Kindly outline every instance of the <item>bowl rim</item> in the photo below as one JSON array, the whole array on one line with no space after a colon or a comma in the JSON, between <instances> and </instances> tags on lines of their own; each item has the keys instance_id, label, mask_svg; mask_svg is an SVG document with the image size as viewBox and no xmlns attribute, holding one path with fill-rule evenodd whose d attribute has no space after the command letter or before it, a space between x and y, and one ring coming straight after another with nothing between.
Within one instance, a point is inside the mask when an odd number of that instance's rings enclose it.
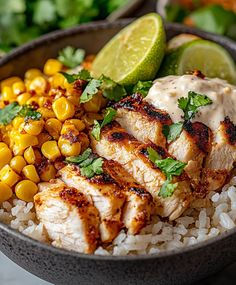
<instances>
[{"instance_id":1,"label":"bowl rim","mask_svg":"<svg viewBox=\"0 0 236 285\"><path fill-rule=\"evenodd\" d=\"M0 229L10 235L25 242L32 244L32 246L44 249L58 255L66 256L91 260L110 261L116 262L121 261L125 261L150 260L155 259L170 258L177 255L186 254L214 244L226 239L232 235L236 234L236 227L217 236L193 245L188 246L181 248L169 250L149 255L150 254L142 255L130 255L120 256L106 255L86 254L55 247L47 243L41 242L23 234L17 230L13 229L8 225L0 222ZM110 28L120 28L130 23L135 18L129 18L111 22L104 21L92 22L64 30L57 30L42 36L15 49L0 59L0 67L9 61L47 43L49 43L53 40L80 33L81 34L90 31L95 31ZM181 24L172 23L164 25L168 29L172 29L178 32L191 33L204 37L206 37L210 40L216 41L217 40L220 44L225 45L234 50L236 56L236 43L228 38L211 33L206 32L187 27Z\"/></svg>"}]
</instances>

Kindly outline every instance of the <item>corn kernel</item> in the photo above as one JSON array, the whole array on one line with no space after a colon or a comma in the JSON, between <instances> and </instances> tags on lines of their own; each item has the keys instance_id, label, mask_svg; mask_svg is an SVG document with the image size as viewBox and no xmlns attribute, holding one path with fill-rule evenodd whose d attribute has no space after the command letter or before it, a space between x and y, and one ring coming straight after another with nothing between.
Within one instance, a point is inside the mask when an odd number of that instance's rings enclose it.
<instances>
[{"instance_id":1,"label":"corn kernel","mask_svg":"<svg viewBox=\"0 0 236 285\"><path fill-rule=\"evenodd\" d=\"M31 121L27 121L24 126L24 129L28 134L36 136L40 134L42 132L44 125L44 121L42 120L29 120Z\"/></svg>"},{"instance_id":2,"label":"corn kernel","mask_svg":"<svg viewBox=\"0 0 236 285\"><path fill-rule=\"evenodd\" d=\"M7 147L2 147L0 150L0 169L2 169L5 165L9 163L12 158L12 154L11 150Z\"/></svg>"},{"instance_id":3,"label":"corn kernel","mask_svg":"<svg viewBox=\"0 0 236 285\"><path fill-rule=\"evenodd\" d=\"M2 95L1 99L4 101L12 102L16 100L16 96L13 92L11 87L7 86L3 87L2 91Z\"/></svg>"},{"instance_id":4,"label":"corn kernel","mask_svg":"<svg viewBox=\"0 0 236 285\"><path fill-rule=\"evenodd\" d=\"M52 111L54 110L49 110L49 109L44 107L40 107L37 111L41 113L41 114L44 119L55 118L56 116L54 112Z\"/></svg>"},{"instance_id":5,"label":"corn kernel","mask_svg":"<svg viewBox=\"0 0 236 285\"><path fill-rule=\"evenodd\" d=\"M6 79L2 81L1 82L1 90L6 86L11 87L12 87L12 86L15 82L19 82L22 81L19 77L11 77Z\"/></svg>"},{"instance_id":6,"label":"corn kernel","mask_svg":"<svg viewBox=\"0 0 236 285\"><path fill-rule=\"evenodd\" d=\"M84 133L80 132L82 133L79 133L78 137L81 144L81 152L85 151L89 146L90 142L88 136Z\"/></svg>"},{"instance_id":7,"label":"corn kernel","mask_svg":"<svg viewBox=\"0 0 236 285\"><path fill-rule=\"evenodd\" d=\"M0 180L10 186L12 186L20 180L20 177L8 164L4 166L0 171Z\"/></svg>"},{"instance_id":8,"label":"corn kernel","mask_svg":"<svg viewBox=\"0 0 236 285\"><path fill-rule=\"evenodd\" d=\"M8 148L8 145L6 143L2 142L0 142L0 149L4 148Z\"/></svg>"},{"instance_id":9,"label":"corn kernel","mask_svg":"<svg viewBox=\"0 0 236 285\"><path fill-rule=\"evenodd\" d=\"M36 137L38 138L38 142L39 142L37 146L37 147L41 148L44 143L51 140L53 138L47 133L41 133Z\"/></svg>"},{"instance_id":10,"label":"corn kernel","mask_svg":"<svg viewBox=\"0 0 236 285\"><path fill-rule=\"evenodd\" d=\"M77 106L81 105L80 104L78 96L73 95L69 95L68 97L67 95L67 99L74 105Z\"/></svg>"},{"instance_id":11,"label":"corn kernel","mask_svg":"<svg viewBox=\"0 0 236 285\"><path fill-rule=\"evenodd\" d=\"M53 106L52 104L53 110L57 118L61 121L65 121L65 120L70 118L74 116L75 112L75 110L74 106L69 100L64 97L62 97L54 101Z\"/></svg>"},{"instance_id":12,"label":"corn kernel","mask_svg":"<svg viewBox=\"0 0 236 285\"><path fill-rule=\"evenodd\" d=\"M49 81L51 85L53 88L57 88L59 87L64 88L65 77L60 73L58 73L54 74L51 78L50 76Z\"/></svg>"},{"instance_id":13,"label":"corn kernel","mask_svg":"<svg viewBox=\"0 0 236 285\"><path fill-rule=\"evenodd\" d=\"M56 177L56 172L57 172L54 166L50 164L49 164L41 171L40 175L40 179L45 182L47 182Z\"/></svg>"},{"instance_id":14,"label":"corn kernel","mask_svg":"<svg viewBox=\"0 0 236 285\"><path fill-rule=\"evenodd\" d=\"M26 104L29 105L39 105L40 96L39 98L39 96L32 96L34 97L30 97L27 101Z\"/></svg>"},{"instance_id":15,"label":"corn kernel","mask_svg":"<svg viewBox=\"0 0 236 285\"><path fill-rule=\"evenodd\" d=\"M15 117L12 122L13 127L15 130L19 130L20 126L24 123L24 118L20 117Z\"/></svg>"},{"instance_id":16,"label":"corn kernel","mask_svg":"<svg viewBox=\"0 0 236 285\"><path fill-rule=\"evenodd\" d=\"M38 183L40 180L39 176L34 165L29 165L25 166L22 170L22 172L25 178L30 180L36 183Z\"/></svg>"},{"instance_id":17,"label":"corn kernel","mask_svg":"<svg viewBox=\"0 0 236 285\"><path fill-rule=\"evenodd\" d=\"M45 128L50 135L56 140L60 139L59 138L60 132L61 132L62 124L60 121L54 118L50 118L52 119L48 119L45 124Z\"/></svg>"},{"instance_id":18,"label":"corn kernel","mask_svg":"<svg viewBox=\"0 0 236 285\"><path fill-rule=\"evenodd\" d=\"M69 119L71 120L67 120L66 119L65 124L69 123L67 124L73 124L76 128L78 131L83 131L85 129L85 125L83 121L78 119Z\"/></svg>"},{"instance_id":19,"label":"corn kernel","mask_svg":"<svg viewBox=\"0 0 236 285\"><path fill-rule=\"evenodd\" d=\"M38 187L33 181L27 180L21 180L15 187L15 191L17 198L18 198L24 201L28 202L32 202L34 197L37 193L38 191Z\"/></svg>"},{"instance_id":20,"label":"corn kernel","mask_svg":"<svg viewBox=\"0 0 236 285\"><path fill-rule=\"evenodd\" d=\"M19 135L15 135L15 143L13 147L13 151L15 155L22 155L25 149L31 146L35 146L38 145L38 138L35 136L27 134L17 134Z\"/></svg>"},{"instance_id":21,"label":"corn kernel","mask_svg":"<svg viewBox=\"0 0 236 285\"><path fill-rule=\"evenodd\" d=\"M60 136L59 140L58 141L58 145L60 149L63 156L75 156L80 154L81 150L81 143L79 142L70 143L70 141L64 138L62 137L64 136Z\"/></svg>"},{"instance_id":22,"label":"corn kernel","mask_svg":"<svg viewBox=\"0 0 236 285\"><path fill-rule=\"evenodd\" d=\"M32 147L32 146L28 147L24 152L24 158L28 164L34 164L36 160L36 158L34 150Z\"/></svg>"},{"instance_id":23,"label":"corn kernel","mask_svg":"<svg viewBox=\"0 0 236 285\"><path fill-rule=\"evenodd\" d=\"M61 132L62 136L63 134L65 135L69 133L69 132L74 136L78 135L79 133L79 132L76 128L76 126L67 122L65 122L62 127Z\"/></svg>"},{"instance_id":24,"label":"corn kernel","mask_svg":"<svg viewBox=\"0 0 236 285\"><path fill-rule=\"evenodd\" d=\"M24 83L21 81L17 82L15 82L12 86L13 93L18 96L19 95L23 93L24 91L25 93L25 88L26 90Z\"/></svg>"},{"instance_id":25,"label":"corn kernel","mask_svg":"<svg viewBox=\"0 0 236 285\"><path fill-rule=\"evenodd\" d=\"M21 173L22 169L26 166L26 162L24 158L21 156L16 156L12 158L10 162L10 165L13 170L18 173Z\"/></svg>"},{"instance_id":26,"label":"corn kernel","mask_svg":"<svg viewBox=\"0 0 236 285\"><path fill-rule=\"evenodd\" d=\"M56 59L48 59L45 64L44 67L44 73L49 76L51 76L61 71L63 66L61 62Z\"/></svg>"},{"instance_id":27,"label":"corn kernel","mask_svg":"<svg viewBox=\"0 0 236 285\"><path fill-rule=\"evenodd\" d=\"M86 112L97 113L98 113L101 107L102 100L101 99L101 94L95 94L97 95L93 96L91 100L83 104L83 108L84 108Z\"/></svg>"},{"instance_id":28,"label":"corn kernel","mask_svg":"<svg viewBox=\"0 0 236 285\"><path fill-rule=\"evenodd\" d=\"M33 80L35 78L39 76L42 76L42 72L38 69L34 68L27 70L25 74L25 79L29 80Z\"/></svg>"},{"instance_id":29,"label":"corn kernel","mask_svg":"<svg viewBox=\"0 0 236 285\"><path fill-rule=\"evenodd\" d=\"M16 99L19 104L22 105L26 104L26 103L31 97L32 96L28 93L27 92L23 93L19 95L18 95Z\"/></svg>"},{"instance_id":30,"label":"corn kernel","mask_svg":"<svg viewBox=\"0 0 236 285\"><path fill-rule=\"evenodd\" d=\"M1 182L0 183L0 203L4 202L8 200L12 197L13 193L12 189L5 183Z\"/></svg>"},{"instance_id":31,"label":"corn kernel","mask_svg":"<svg viewBox=\"0 0 236 285\"><path fill-rule=\"evenodd\" d=\"M31 90L33 90L39 95L44 95L48 88L48 84L47 80L43 77L42 76L38 76L34 78L31 82L29 86L30 91Z\"/></svg>"},{"instance_id":32,"label":"corn kernel","mask_svg":"<svg viewBox=\"0 0 236 285\"><path fill-rule=\"evenodd\" d=\"M46 104L48 106L52 105L52 99L53 98L43 96L39 97L38 103L40 107L44 107Z\"/></svg>"},{"instance_id":33,"label":"corn kernel","mask_svg":"<svg viewBox=\"0 0 236 285\"><path fill-rule=\"evenodd\" d=\"M35 160L35 164L40 164L42 161L43 157L41 153L38 149L34 149Z\"/></svg>"},{"instance_id":34,"label":"corn kernel","mask_svg":"<svg viewBox=\"0 0 236 285\"><path fill-rule=\"evenodd\" d=\"M94 113L89 113L85 114L82 118L86 126L88 127L94 124L94 120L102 120L103 118L104 117L100 114Z\"/></svg>"},{"instance_id":35,"label":"corn kernel","mask_svg":"<svg viewBox=\"0 0 236 285\"><path fill-rule=\"evenodd\" d=\"M54 161L55 160L59 157L61 156L61 154L56 141L47 141L49 142L45 142L42 146L41 150L43 155L50 160Z\"/></svg>"}]
</instances>

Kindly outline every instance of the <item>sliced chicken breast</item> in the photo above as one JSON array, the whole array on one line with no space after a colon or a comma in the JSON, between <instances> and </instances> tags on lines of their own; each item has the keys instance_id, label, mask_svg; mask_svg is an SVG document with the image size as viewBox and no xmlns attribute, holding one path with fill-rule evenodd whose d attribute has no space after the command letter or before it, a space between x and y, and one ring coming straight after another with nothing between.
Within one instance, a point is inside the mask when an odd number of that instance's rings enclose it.
<instances>
[{"instance_id":1,"label":"sliced chicken breast","mask_svg":"<svg viewBox=\"0 0 236 285\"><path fill-rule=\"evenodd\" d=\"M121 188L126 197L126 201L123 210L122 220L125 226L128 230L128 234L138 234L142 228L146 226L150 221L151 215L153 211L153 199L149 192L143 187L135 181L133 177L117 162L110 160L105 160L103 165L103 169L112 177Z\"/></svg>"},{"instance_id":2,"label":"sliced chicken breast","mask_svg":"<svg viewBox=\"0 0 236 285\"><path fill-rule=\"evenodd\" d=\"M113 106L117 109L117 114L116 119L119 123L128 133L132 135L140 141L146 143L151 142L160 146L165 147L166 143L166 139L162 132L164 125L170 125L172 122L170 117L167 112L157 109L150 104L144 101L141 95L136 94L122 100Z\"/></svg>"},{"instance_id":3,"label":"sliced chicken breast","mask_svg":"<svg viewBox=\"0 0 236 285\"><path fill-rule=\"evenodd\" d=\"M125 201L125 197L118 185L116 185L115 181L106 173L89 178L83 177L80 173L79 167L72 165L68 165L58 172L60 173L62 179L69 187L73 187L79 190L92 199L95 206L98 210L100 214L101 220L100 230L101 238L102 242L110 242L116 237L123 225L121 221L122 209L123 205Z\"/></svg>"},{"instance_id":4,"label":"sliced chicken breast","mask_svg":"<svg viewBox=\"0 0 236 285\"><path fill-rule=\"evenodd\" d=\"M34 198L35 205L37 216L46 229L50 239L52 240L54 245L60 247L70 250L86 253L93 253L97 247L99 239L99 230L100 220L98 211L94 206L92 201L80 191L74 188L71 188L60 182L61 183L47 183L48 191L46 188L46 184L43 185L44 191L37 194Z\"/></svg>"},{"instance_id":5,"label":"sliced chicken breast","mask_svg":"<svg viewBox=\"0 0 236 285\"><path fill-rule=\"evenodd\" d=\"M180 181L172 197L162 199L158 194L160 189L166 178L164 174L147 158L147 150L148 144L143 144L138 141L132 136L127 133L117 122L113 122L105 127L104 127L101 133L101 140L97 141L91 136L92 146L95 152L109 160L113 160L119 162L129 174L133 176L135 180L148 190L154 198L157 213L164 217L168 217L172 220L178 217L188 206L192 197L188 178L184 176L183 180L179 177ZM152 145L161 156L165 158L166 153L163 148Z\"/></svg>"},{"instance_id":6,"label":"sliced chicken breast","mask_svg":"<svg viewBox=\"0 0 236 285\"><path fill-rule=\"evenodd\" d=\"M234 166L236 159L236 126L232 123L228 117L227 116L223 122L220 125L214 136L214 140L212 148L209 154L206 159L203 172L203 179L207 185L209 190L215 190L221 187L225 184L227 178Z\"/></svg>"}]
</instances>

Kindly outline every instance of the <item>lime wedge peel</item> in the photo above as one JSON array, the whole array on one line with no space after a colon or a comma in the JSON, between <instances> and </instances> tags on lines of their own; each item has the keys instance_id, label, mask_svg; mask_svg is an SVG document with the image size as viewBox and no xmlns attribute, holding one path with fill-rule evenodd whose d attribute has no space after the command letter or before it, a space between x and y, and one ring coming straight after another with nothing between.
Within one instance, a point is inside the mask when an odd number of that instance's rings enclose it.
<instances>
[{"instance_id":1,"label":"lime wedge peel","mask_svg":"<svg viewBox=\"0 0 236 285\"><path fill-rule=\"evenodd\" d=\"M96 57L92 67L92 75L97 78L102 74L110 77L117 82L125 85L134 84L140 80L153 80L159 68L165 52L165 32L161 17L155 13L151 13L140 18L129 25L122 30L113 38L109 41Z\"/></svg>"},{"instance_id":2,"label":"lime wedge peel","mask_svg":"<svg viewBox=\"0 0 236 285\"><path fill-rule=\"evenodd\" d=\"M232 84L236 84L236 69L234 61L228 51L221 46L213 42L201 39L197 39L190 42L184 44L167 55L164 60L160 71L158 76L177 75L181 75L189 73L195 70L199 70L208 77L212 78L216 77L221 78L227 81Z\"/></svg>"}]
</instances>

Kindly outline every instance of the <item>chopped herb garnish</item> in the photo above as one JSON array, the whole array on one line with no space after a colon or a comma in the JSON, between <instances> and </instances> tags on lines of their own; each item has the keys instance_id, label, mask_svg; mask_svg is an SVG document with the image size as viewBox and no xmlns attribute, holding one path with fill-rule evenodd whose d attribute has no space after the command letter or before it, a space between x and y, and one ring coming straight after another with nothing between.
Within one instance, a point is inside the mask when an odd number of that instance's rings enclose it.
<instances>
[{"instance_id":1,"label":"chopped herb garnish","mask_svg":"<svg viewBox=\"0 0 236 285\"><path fill-rule=\"evenodd\" d=\"M121 85L117 83L110 78L104 75L103 75L98 79L102 82L100 88L103 93L103 96L109 100L117 102L127 95L127 93L124 87L124 86Z\"/></svg>"},{"instance_id":2,"label":"chopped herb garnish","mask_svg":"<svg viewBox=\"0 0 236 285\"><path fill-rule=\"evenodd\" d=\"M138 83L134 86L133 91L133 93L137 93L143 95L141 96L145 97L147 96L149 91L153 84L153 82L151 81L138 81Z\"/></svg>"},{"instance_id":3,"label":"chopped herb garnish","mask_svg":"<svg viewBox=\"0 0 236 285\"><path fill-rule=\"evenodd\" d=\"M171 197L173 195L174 191L178 186L178 183L172 183L168 180L166 180L164 184L162 186L158 194L160 197L165 198Z\"/></svg>"},{"instance_id":4,"label":"chopped herb garnish","mask_svg":"<svg viewBox=\"0 0 236 285\"><path fill-rule=\"evenodd\" d=\"M116 115L116 110L110 107L108 107L105 112L104 118L101 124L96 120L94 121L94 125L91 133L96 140L98 141L100 140L100 136L101 130L104 126L110 123Z\"/></svg>"},{"instance_id":5,"label":"chopped herb garnish","mask_svg":"<svg viewBox=\"0 0 236 285\"><path fill-rule=\"evenodd\" d=\"M171 197L174 192L175 189L178 185L178 183L172 184L174 183L171 183L173 175L174 176L180 176L182 173L186 165L187 164L180 161L174 159L170 157L163 159L160 158L160 156L153 148L149 147L147 150L149 159L165 174L167 178L165 182L162 186L158 195L164 198L169 197Z\"/></svg>"},{"instance_id":6,"label":"chopped herb garnish","mask_svg":"<svg viewBox=\"0 0 236 285\"><path fill-rule=\"evenodd\" d=\"M102 86L101 85L101 81L96 79L92 79L87 85L82 94L80 98L80 103L85 103L89 101L93 98L94 95L98 93L98 87Z\"/></svg>"},{"instance_id":7,"label":"chopped herb garnish","mask_svg":"<svg viewBox=\"0 0 236 285\"><path fill-rule=\"evenodd\" d=\"M98 175L103 173L103 167L102 169L103 163L103 159L101 158L97 158L97 156L93 154L91 149L89 148L88 147L81 155L74 157L68 157L66 158L66 162L75 164L79 166L80 168L81 175L87 177L87 178L91 178L95 175Z\"/></svg>"},{"instance_id":8,"label":"chopped herb garnish","mask_svg":"<svg viewBox=\"0 0 236 285\"><path fill-rule=\"evenodd\" d=\"M190 120L195 117L196 114L199 108L205 106L209 105L213 103L211 99L205 95L204 95L191 91L188 92L188 98L182 97L178 100L178 106L184 113L184 117L183 115L184 120Z\"/></svg>"},{"instance_id":9,"label":"chopped herb garnish","mask_svg":"<svg viewBox=\"0 0 236 285\"><path fill-rule=\"evenodd\" d=\"M79 164L88 159L91 154L92 154L92 150L89 148L87 148L81 155L77 156L68 157L66 158L66 162L72 163L75 164Z\"/></svg>"},{"instance_id":10,"label":"chopped herb garnish","mask_svg":"<svg viewBox=\"0 0 236 285\"><path fill-rule=\"evenodd\" d=\"M17 102L13 102L4 108L0 110L0 124L2 125L6 125L10 123L18 114L21 108Z\"/></svg>"},{"instance_id":11,"label":"chopped herb garnish","mask_svg":"<svg viewBox=\"0 0 236 285\"><path fill-rule=\"evenodd\" d=\"M89 71L84 69L82 70L77 74L70 74L65 72L61 72L62 75L67 79L68 83L72 83L79 79L82 80L88 81L92 79Z\"/></svg>"},{"instance_id":12,"label":"chopped herb garnish","mask_svg":"<svg viewBox=\"0 0 236 285\"><path fill-rule=\"evenodd\" d=\"M182 131L183 127L183 122L177 122L179 123L175 123L171 125L164 125L163 128L163 133L167 139L168 144L169 143L178 138L180 135Z\"/></svg>"},{"instance_id":13,"label":"chopped herb garnish","mask_svg":"<svg viewBox=\"0 0 236 285\"><path fill-rule=\"evenodd\" d=\"M23 117L27 120L31 119L34 120L39 120L41 117L42 116L40 112L35 111L33 107L29 105L25 105L21 106L16 102L13 102L4 108L0 110L0 124L2 125L6 125L10 123L14 118L18 116Z\"/></svg>"},{"instance_id":14,"label":"chopped herb garnish","mask_svg":"<svg viewBox=\"0 0 236 285\"><path fill-rule=\"evenodd\" d=\"M163 133L167 139L168 144L169 143L179 137L182 131L185 122L190 120L194 118L199 108L209 105L213 103L211 99L205 95L200 94L193 91L189 91L188 93L188 97L181 97L178 101L178 106L184 113L183 117L184 121L184 122L182 122L175 123L169 126L167 125L163 127Z\"/></svg>"},{"instance_id":15,"label":"chopped herb garnish","mask_svg":"<svg viewBox=\"0 0 236 285\"><path fill-rule=\"evenodd\" d=\"M156 160L160 160L161 158L161 157L152 147L148 147L147 150L149 159L150 159L154 164Z\"/></svg>"},{"instance_id":16,"label":"chopped herb garnish","mask_svg":"<svg viewBox=\"0 0 236 285\"><path fill-rule=\"evenodd\" d=\"M67 46L59 52L58 60L62 63L67 67L72 68L74 68L82 63L84 59L85 55L85 50L81 49L77 49L70 46Z\"/></svg>"}]
</instances>

